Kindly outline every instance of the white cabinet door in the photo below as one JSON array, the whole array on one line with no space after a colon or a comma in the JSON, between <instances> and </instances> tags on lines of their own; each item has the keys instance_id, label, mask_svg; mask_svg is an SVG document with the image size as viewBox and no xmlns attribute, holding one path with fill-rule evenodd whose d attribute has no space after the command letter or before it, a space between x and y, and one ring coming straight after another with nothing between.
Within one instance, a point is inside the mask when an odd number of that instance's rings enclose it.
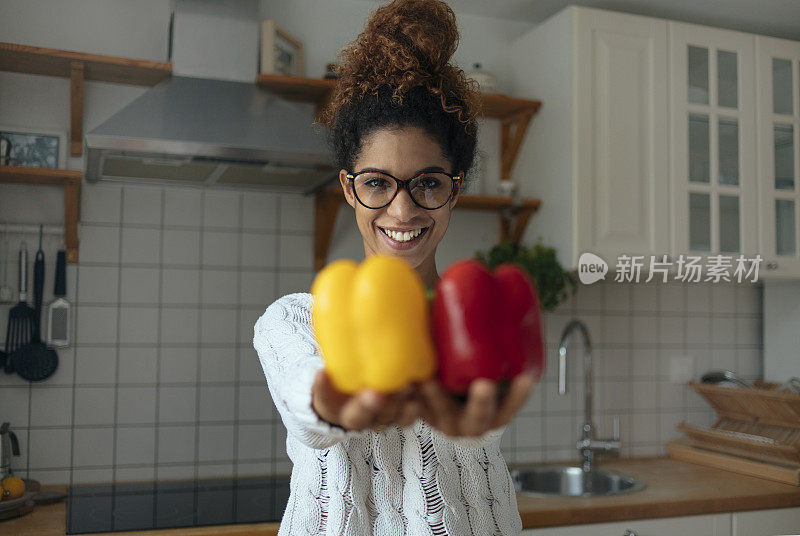
<instances>
[{"instance_id":1,"label":"white cabinet door","mask_svg":"<svg viewBox=\"0 0 800 536\"><path fill-rule=\"evenodd\" d=\"M764 277L800 277L800 179L800 42L758 36L756 40L758 79L759 178L761 215L760 230L760 245L765 261Z\"/></svg>"},{"instance_id":2,"label":"white cabinet door","mask_svg":"<svg viewBox=\"0 0 800 536\"><path fill-rule=\"evenodd\" d=\"M573 138L576 142L574 217L577 225L572 262L584 251L592 251L601 255L612 265L620 254L634 255L664 254L669 252L667 149L667 24L664 20L593 9L576 9L574 72L575 108L573 118Z\"/></svg>"},{"instance_id":3,"label":"white cabinet door","mask_svg":"<svg viewBox=\"0 0 800 536\"><path fill-rule=\"evenodd\" d=\"M651 520L636 520L632 521L581 525L540 529L528 529L521 533L526 536L673 536L681 534L690 535L717 536L731 536L731 514L720 514L667 518Z\"/></svg>"},{"instance_id":4,"label":"white cabinet door","mask_svg":"<svg viewBox=\"0 0 800 536\"><path fill-rule=\"evenodd\" d=\"M695 255L705 258L712 255L753 258L758 251L758 196L756 166L756 148L755 35L671 21L669 25L671 98L670 108L671 154L670 160L671 176L672 255Z\"/></svg>"},{"instance_id":5,"label":"white cabinet door","mask_svg":"<svg viewBox=\"0 0 800 536\"><path fill-rule=\"evenodd\" d=\"M733 513L732 518L732 536L764 536L795 535L800 534L800 508L785 508Z\"/></svg>"}]
</instances>

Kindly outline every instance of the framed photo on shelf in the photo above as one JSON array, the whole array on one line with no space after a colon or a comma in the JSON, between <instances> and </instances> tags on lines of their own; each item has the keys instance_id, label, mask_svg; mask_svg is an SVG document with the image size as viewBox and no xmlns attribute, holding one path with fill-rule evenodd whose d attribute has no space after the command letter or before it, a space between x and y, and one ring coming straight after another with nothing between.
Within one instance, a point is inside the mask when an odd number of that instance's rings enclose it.
<instances>
[{"instance_id":1,"label":"framed photo on shelf","mask_svg":"<svg viewBox=\"0 0 800 536\"><path fill-rule=\"evenodd\" d=\"M262 20L260 58L260 74L278 74L290 76L305 76L305 68L304 47L301 41L276 25L274 20Z\"/></svg>"},{"instance_id":2,"label":"framed photo on shelf","mask_svg":"<svg viewBox=\"0 0 800 536\"><path fill-rule=\"evenodd\" d=\"M0 125L0 165L22 166L46 168L53 168L66 167L66 160L67 140L66 133L62 132L45 131L38 129L32 129L25 127L16 127Z\"/></svg>"}]
</instances>

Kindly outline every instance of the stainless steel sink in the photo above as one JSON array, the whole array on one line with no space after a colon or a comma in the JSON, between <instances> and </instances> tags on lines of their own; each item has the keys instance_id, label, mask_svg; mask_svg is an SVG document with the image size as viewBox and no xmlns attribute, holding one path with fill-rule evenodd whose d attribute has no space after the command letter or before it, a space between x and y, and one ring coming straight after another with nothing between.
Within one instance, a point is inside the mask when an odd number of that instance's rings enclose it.
<instances>
[{"instance_id":1,"label":"stainless steel sink","mask_svg":"<svg viewBox=\"0 0 800 536\"><path fill-rule=\"evenodd\" d=\"M511 473L516 490L522 494L586 497L618 494L639 491L645 487L644 481L617 472L601 470L593 470L586 472L580 467L568 466L538 466L526 468L514 469Z\"/></svg>"}]
</instances>

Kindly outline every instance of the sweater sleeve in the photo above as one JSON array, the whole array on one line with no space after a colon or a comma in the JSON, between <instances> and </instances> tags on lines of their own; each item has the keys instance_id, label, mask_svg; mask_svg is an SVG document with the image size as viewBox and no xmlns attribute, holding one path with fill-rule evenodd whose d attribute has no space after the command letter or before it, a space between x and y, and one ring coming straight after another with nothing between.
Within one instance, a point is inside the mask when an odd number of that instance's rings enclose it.
<instances>
[{"instance_id":1,"label":"sweater sleeve","mask_svg":"<svg viewBox=\"0 0 800 536\"><path fill-rule=\"evenodd\" d=\"M505 425L495 429L489 430L482 435L477 437L461 436L455 437L447 435L437 429L431 427L435 433L447 439L457 445L468 448L484 448L500 440L507 426Z\"/></svg>"},{"instance_id":2,"label":"sweater sleeve","mask_svg":"<svg viewBox=\"0 0 800 536\"><path fill-rule=\"evenodd\" d=\"M347 431L340 427L326 422L319 417L311 406L311 389L316 374L323 366L311 323L310 309L312 296L308 294L289 294L273 302L255 324L253 344L257 352L271 394L287 431L305 445L315 449L325 449L349 437L364 435L359 431Z\"/></svg>"}]
</instances>

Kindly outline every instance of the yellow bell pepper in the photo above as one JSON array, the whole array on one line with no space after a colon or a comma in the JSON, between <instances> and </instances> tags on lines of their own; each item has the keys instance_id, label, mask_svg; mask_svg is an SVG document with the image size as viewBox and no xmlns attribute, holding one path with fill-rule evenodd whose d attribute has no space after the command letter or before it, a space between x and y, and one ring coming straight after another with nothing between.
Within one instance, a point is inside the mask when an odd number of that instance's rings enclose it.
<instances>
[{"instance_id":1,"label":"yellow bell pepper","mask_svg":"<svg viewBox=\"0 0 800 536\"><path fill-rule=\"evenodd\" d=\"M429 324L429 310L424 286L418 274L403 259L385 255L372 255L360 265L350 260L339 260L328 265L317 275L311 289L314 299L312 309L312 322L326 368L335 386L342 392L353 393L365 388L371 388L384 393L396 392L412 382L426 380L434 374L436 360Z\"/></svg>"}]
</instances>

